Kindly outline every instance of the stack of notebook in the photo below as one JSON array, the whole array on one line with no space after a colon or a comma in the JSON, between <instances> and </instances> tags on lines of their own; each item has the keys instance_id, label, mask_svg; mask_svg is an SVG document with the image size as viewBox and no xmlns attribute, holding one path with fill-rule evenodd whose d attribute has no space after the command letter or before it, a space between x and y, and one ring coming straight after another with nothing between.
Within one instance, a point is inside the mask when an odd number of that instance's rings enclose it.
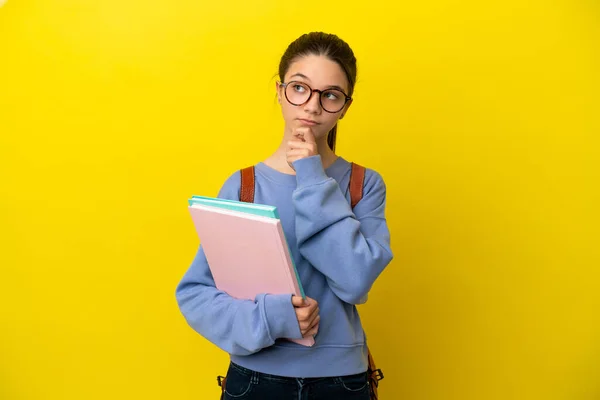
<instances>
[{"instance_id":1,"label":"stack of notebook","mask_svg":"<svg viewBox=\"0 0 600 400\"><path fill-rule=\"evenodd\" d=\"M188 201L188 208L204 251L217 288L238 299L254 300L257 294L263 293L274 294L292 294L305 297L301 283L285 237L276 207L265 205L193 195ZM309 346L314 344L314 338L293 339L294 342Z\"/></svg>"}]
</instances>

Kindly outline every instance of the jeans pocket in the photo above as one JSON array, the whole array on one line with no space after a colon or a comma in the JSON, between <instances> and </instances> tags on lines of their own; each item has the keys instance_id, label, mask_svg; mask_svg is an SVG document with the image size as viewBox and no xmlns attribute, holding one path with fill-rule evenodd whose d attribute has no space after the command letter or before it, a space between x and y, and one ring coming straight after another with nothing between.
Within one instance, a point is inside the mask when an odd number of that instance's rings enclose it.
<instances>
[{"instance_id":1,"label":"jeans pocket","mask_svg":"<svg viewBox=\"0 0 600 400\"><path fill-rule=\"evenodd\" d=\"M232 365L231 364L227 373L225 388L225 399L237 399L241 400L250 394L254 385L254 382L252 373Z\"/></svg>"},{"instance_id":2,"label":"jeans pocket","mask_svg":"<svg viewBox=\"0 0 600 400\"><path fill-rule=\"evenodd\" d=\"M366 373L361 373L353 375L346 376L342 376L338 378L341 385L346 391L353 393L359 393L368 391L369 385L368 379Z\"/></svg>"}]
</instances>

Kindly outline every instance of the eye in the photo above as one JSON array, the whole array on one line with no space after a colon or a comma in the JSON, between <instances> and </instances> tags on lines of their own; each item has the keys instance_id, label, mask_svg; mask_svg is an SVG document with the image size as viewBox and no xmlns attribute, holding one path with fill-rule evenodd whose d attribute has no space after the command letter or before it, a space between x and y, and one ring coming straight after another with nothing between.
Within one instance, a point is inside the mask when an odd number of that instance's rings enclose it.
<instances>
[{"instance_id":1,"label":"eye","mask_svg":"<svg viewBox=\"0 0 600 400\"><path fill-rule=\"evenodd\" d=\"M328 91L324 93L324 97L329 100L337 100L341 98L341 95L334 91Z\"/></svg>"},{"instance_id":2,"label":"eye","mask_svg":"<svg viewBox=\"0 0 600 400\"><path fill-rule=\"evenodd\" d=\"M306 91L306 87L300 84L295 84L294 83L293 88L296 92L302 93Z\"/></svg>"}]
</instances>

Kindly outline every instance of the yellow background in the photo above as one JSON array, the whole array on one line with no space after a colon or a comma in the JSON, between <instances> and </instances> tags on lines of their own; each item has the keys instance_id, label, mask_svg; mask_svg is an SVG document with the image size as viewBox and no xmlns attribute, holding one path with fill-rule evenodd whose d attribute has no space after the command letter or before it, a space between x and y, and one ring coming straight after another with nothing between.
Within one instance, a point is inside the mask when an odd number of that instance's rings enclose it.
<instances>
[{"instance_id":1,"label":"yellow background","mask_svg":"<svg viewBox=\"0 0 600 400\"><path fill-rule=\"evenodd\" d=\"M216 374L224 374L228 357L191 330L177 310L174 288L193 258L198 241L185 206L191 194L215 195L224 179L237 169L265 158L279 142L282 126L274 90L278 61L287 44L303 32L319 29L337 33L352 45L360 64L354 104L339 128L339 154L380 171L388 184L388 210L395 260L374 287L368 304L360 307L375 357L387 376L381 387L382 399L432 400L553 399L600 399L599 144L600 5L591 0L365 2L361 1L141 1L9 0L0 10L0 399L217 399Z\"/></svg>"}]
</instances>

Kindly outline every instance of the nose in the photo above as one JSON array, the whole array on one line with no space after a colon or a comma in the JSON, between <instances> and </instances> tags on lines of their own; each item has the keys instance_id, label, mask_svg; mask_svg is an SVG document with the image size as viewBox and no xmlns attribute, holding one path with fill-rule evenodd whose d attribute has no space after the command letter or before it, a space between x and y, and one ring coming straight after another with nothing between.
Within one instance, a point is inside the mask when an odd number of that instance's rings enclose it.
<instances>
[{"instance_id":1,"label":"nose","mask_svg":"<svg viewBox=\"0 0 600 400\"><path fill-rule=\"evenodd\" d=\"M321 111L320 96L320 92L313 90L310 95L310 97L306 103L304 105L304 110L309 113L314 114L319 114Z\"/></svg>"}]
</instances>

